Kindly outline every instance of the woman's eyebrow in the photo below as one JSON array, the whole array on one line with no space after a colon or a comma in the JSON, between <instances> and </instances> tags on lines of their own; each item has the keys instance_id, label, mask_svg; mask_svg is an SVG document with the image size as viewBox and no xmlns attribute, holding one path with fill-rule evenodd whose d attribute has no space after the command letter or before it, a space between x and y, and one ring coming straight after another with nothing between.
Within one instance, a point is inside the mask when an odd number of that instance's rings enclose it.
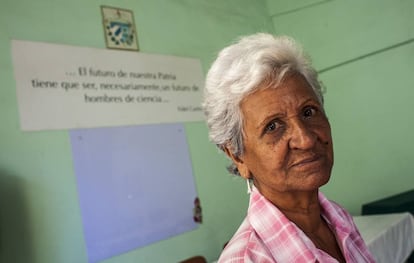
<instances>
[{"instance_id":1,"label":"woman's eyebrow","mask_svg":"<svg viewBox=\"0 0 414 263\"><path fill-rule=\"evenodd\" d=\"M308 98L308 99L299 104L299 106L300 108L304 106L304 105L309 103L309 102L313 103L317 103L319 104L318 100L314 98Z\"/></svg>"}]
</instances>

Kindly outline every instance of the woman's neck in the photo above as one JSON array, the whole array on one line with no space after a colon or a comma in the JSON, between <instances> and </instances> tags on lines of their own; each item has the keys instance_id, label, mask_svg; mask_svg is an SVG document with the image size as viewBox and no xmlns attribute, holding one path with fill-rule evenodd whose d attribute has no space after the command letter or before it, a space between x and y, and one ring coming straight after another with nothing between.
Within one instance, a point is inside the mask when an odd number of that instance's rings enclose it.
<instances>
[{"instance_id":1,"label":"woman's neck","mask_svg":"<svg viewBox=\"0 0 414 263\"><path fill-rule=\"evenodd\" d=\"M334 234L321 215L321 208L318 196L318 190L308 192L302 192L274 194L269 196L262 194L278 208L290 221L294 223L311 239L315 246L329 254L340 262L346 262L341 251Z\"/></svg>"},{"instance_id":2,"label":"woman's neck","mask_svg":"<svg viewBox=\"0 0 414 263\"><path fill-rule=\"evenodd\" d=\"M321 213L321 209L318 197L318 190L314 190L316 191L307 192L283 193L283 198L274 197L270 199L270 200L288 219L294 223L301 229L306 233L312 233L318 230L322 222Z\"/></svg>"}]
</instances>

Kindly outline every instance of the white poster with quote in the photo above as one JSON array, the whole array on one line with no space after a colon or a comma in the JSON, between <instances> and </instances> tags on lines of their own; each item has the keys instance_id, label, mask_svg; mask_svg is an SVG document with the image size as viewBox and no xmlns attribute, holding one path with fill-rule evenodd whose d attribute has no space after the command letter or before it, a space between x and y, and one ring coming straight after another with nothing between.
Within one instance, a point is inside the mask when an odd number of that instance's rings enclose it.
<instances>
[{"instance_id":1,"label":"white poster with quote","mask_svg":"<svg viewBox=\"0 0 414 263\"><path fill-rule=\"evenodd\" d=\"M67 129L117 126L195 121L203 120L201 101L204 79L199 59L132 52L80 47L26 41L12 40L12 54L20 116L21 130Z\"/></svg>"}]
</instances>

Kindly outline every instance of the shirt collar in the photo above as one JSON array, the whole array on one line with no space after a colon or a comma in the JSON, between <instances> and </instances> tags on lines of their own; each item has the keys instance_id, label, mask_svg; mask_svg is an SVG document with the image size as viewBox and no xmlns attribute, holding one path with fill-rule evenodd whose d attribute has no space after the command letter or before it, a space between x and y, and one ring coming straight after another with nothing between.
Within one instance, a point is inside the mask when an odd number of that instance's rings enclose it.
<instances>
[{"instance_id":1,"label":"shirt collar","mask_svg":"<svg viewBox=\"0 0 414 263\"><path fill-rule=\"evenodd\" d=\"M331 200L330 202L320 191L318 195L321 206L321 211L322 215L335 232L338 234L337 232L340 231L344 234L350 234L352 230L352 226L349 221L345 220L346 216L345 216L340 212L343 211L336 208L335 207Z\"/></svg>"}]
</instances>

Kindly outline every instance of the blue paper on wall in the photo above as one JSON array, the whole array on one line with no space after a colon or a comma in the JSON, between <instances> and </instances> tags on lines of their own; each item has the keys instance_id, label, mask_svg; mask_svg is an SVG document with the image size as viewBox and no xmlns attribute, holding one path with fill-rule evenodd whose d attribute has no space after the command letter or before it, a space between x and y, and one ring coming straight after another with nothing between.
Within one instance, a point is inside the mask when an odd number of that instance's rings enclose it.
<instances>
[{"instance_id":1,"label":"blue paper on wall","mask_svg":"<svg viewBox=\"0 0 414 263\"><path fill-rule=\"evenodd\" d=\"M184 128L181 124L161 124L115 128L103 128L71 130L70 135L74 167L77 180L79 198L89 262L96 262L133 249L195 229L197 225L193 220L194 201L197 196Z\"/></svg>"}]
</instances>

